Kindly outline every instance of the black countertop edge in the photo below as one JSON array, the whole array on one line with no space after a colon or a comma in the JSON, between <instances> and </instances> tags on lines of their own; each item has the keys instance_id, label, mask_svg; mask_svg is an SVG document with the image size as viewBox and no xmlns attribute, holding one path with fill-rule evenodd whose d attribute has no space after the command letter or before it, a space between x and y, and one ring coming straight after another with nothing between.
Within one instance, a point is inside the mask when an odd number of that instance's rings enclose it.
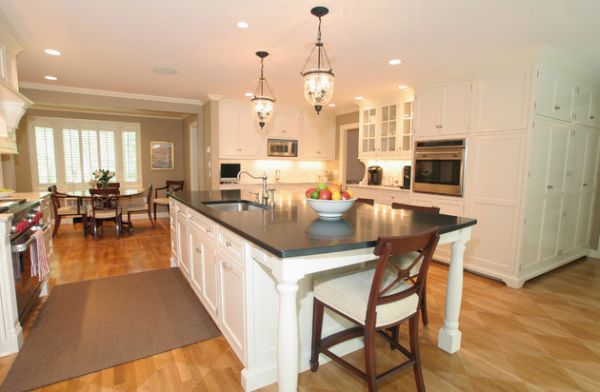
<instances>
[{"instance_id":1,"label":"black countertop edge","mask_svg":"<svg viewBox=\"0 0 600 392\"><path fill-rule=\"evenodd\" d=\"M168 192L167 195L171 197L204 216L233 232L264 250L279 258L287 258L309 256L313 255L372 248L376 245L377 240L354 243L344 243L328 246L314 246L309 249L305 248L282 250L274 247L254 237L243 231L238 227L227 222L214 214L201 202L201 206L196 205L176 192L174 193ZM444 230L440 227L440 235L453 231L476 225L477 220L472 219L458 224L452 230ZM228 198L227 201L235 202L238 201L249 201L241 198Z\"/></svg>"}]
</instances>

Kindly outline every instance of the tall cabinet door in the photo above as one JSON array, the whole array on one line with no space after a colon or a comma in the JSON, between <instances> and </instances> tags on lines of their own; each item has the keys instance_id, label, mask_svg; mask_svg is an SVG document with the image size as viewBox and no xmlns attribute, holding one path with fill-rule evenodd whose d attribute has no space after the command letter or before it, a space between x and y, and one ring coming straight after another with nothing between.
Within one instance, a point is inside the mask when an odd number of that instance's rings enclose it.
<instances>
[{"instance_id":1,"label":"tall cabinet door","mask_svg":"<svg viewBox=\"0 0 600 392\"><path fill-rule=\"evenodd\" d=\"M565 173L567 154L567 149L569 134L569 129L559 126L554 126L552 130L549 164L548 170L547 183L546 187L549 194L559 194L563 192Z\"/></svg>"},{"instance_id":2,"label":"tall cabinet door","mask_svg":"<svg viewBox=\"0 0 600 392\"><path fill-rule=\"evenodd\" d=\"M527 198L538 197L542 197L547 193L546 186L548 167L548 162L552 131L552 126L542 121L536 121L535 125L533 129L530 147L528 179Z\"/></svg>"},{"instance_id":3,"label":"tall cabinet door","mask_svg":"<svg viewBox=\"0 0 600 392\"><path fill-rule=\"evenodd\" d=\"M544 216L542 232L542 236L540 250L540 259L542 262L556 256L558 249L558 240L560 228L562 197L560 196L552 196L545 199L544 212Z\"/></svg>"},{"instance_id":4,"label":"tall cabinet door","mask_svg":"<svg viewBox=\"0 0 600 392\"><path fill-rule=\"evenodd\" d=\"M244 362L245 333L245 317L244 292L245 288L244 281L244 270L231 256L222 252L217 253L218 260L220 281L221 313L220 317L221 325L228 341L242 362Z\"/></svg>"},{"instance_id":5,"label":"tall cabinet door","mask_svg":"<svg viewBox=\"0 0 600 392\"><path fill-rule=\"evenodd\" d=\"M398 105L396 104L383 106L379 109L381 110L379 134L379 149L382 154L394 155L397 147L397 132L399 123L398 120Z\"/></svg>"},{"instance_id":6,"label":"tall cabinet door","mask_svg":"<svg viewBox=\"0 0 600 392\"><path fill-rule=\"evenodd\" d=\"M376 108L367 108L360 111L360 141L359 148L361 157L376 156Z\"/></svg>"},{"instance_id":7,"label":"tall cabinet door","mask_svg":"<svg viewBox=\"0 0 600 392\"><path fill-rule=\"evenodd\" d=\"M202 266L203 262L203 242L204 237L200 228L191 223L189 226L190 234L190 242L189 246L190 250L192 272L191 276L192 284L199 294L202 290L202 274L203 270Z\"/></svg>"},{"instance_id":8,"label":"tall cabinet door","mask_svg":"<svg viewBox=\"0 0 600 392\"><path fill-rule=\"evenodd\" d=\"M558 79L556 83L555 97L554 114L556 118L564 120L570 120L572 113L572 100L574 91L574 87L572 83L566 80L562 79Z\"/></svg>"},{"instance_id":9,"label":"tall cabinet door","mask_svg":"<svg viewBox=\"0 0 600 392\"><path fill-rule=\"evenodd\" d=\"M202 248L202 286L201 299L208 312L216 323L218 323L218 308L219 294L218 267L216 255L216 250L214 245L208 242L204 242Z\"/></svg>"},{"instance_id":10,"label":"tall cabinet door","mask_svg":"<svg viewBox=\"0 0 600 392\"><path fill-rule=\"evenodd\" d=\"M191 276L190 251L189 253L189 235L188 224L187 220L185 216L185 212L181 212L177 214L177 226L176 231L178 238L178 244L179 266L189 279Z\"/></svg>"},{"instance_id":11,"label":"tall cabinet door","mask_svg":"<svg viewBox=\"0 0 600 392\"><path fill-rule=\"evenodd\" d=\"M471 82L467 83L459 83L444 87L441 92L442 96L441 123L440 133L461 133L466 132L469 128L470 106L471 96L472 92L471 87Z\"/></svg>"},{"instance_id":12,"label":"tall cabinet door","mask_svg":"<svg viewBox=\"0 0 600 392\"><path fill-rule=\"evenodd\" d=\"M441 116L440 111L442 100L442 94L441 89L435 87L434 89L424 90L417 93L415 99L416 124L415 135L434 135L439 133L440 119Z\"/></svg>"},{"instance_id":13,"label":"tall cabinet door","mask_svg":"<svg viewBox=\"0 0 600 392\"><path fill-rule=\"evenodd\" d=\"M582 190L582 184L587 136L587 131L582 128L576 128L569 131L568 151L565 184L565 192L577 192Z\"/></svg>"},{"instance_id":14,"label":"tall cabinet door","mask_svg":"<svg viewBox=\"0 0 600 392\"><path fill-rule=\"evenodd\" d=\"M581 198L581 194L572 194L564 197L560 228L560 232L558 250L559 255L573 250L575 246L575 239L576 237L579 212Z\"/></svg>"},{"instance_id":15,"label":"tall cabinet door","mask_svg":"<svg viewBox=\"0 0 600 392\"><path fill-rule=\"evenodd\" d=\"M576 123L588 125L593 125L593 121L590 118L591 109L592 91L584 87L576 87L575 92L573 96L573 119Z\"/></svg>"},{"instance_id":16,"label":"tall cabinet door","mask_svg":"<svg viewBox=\"0 0 600 392\"><path fill-rule=\"evenodd\" d=\"M584 247L588 245L590 241L590 236L591 220L593 208L594 200L594 192L589 191L582 193L581 198L581 203L579 213L579 217L577 223L577 230L576 235L575 246L578 248Z\"/></svg>"},{"instance_id":17,"label":"tall cabinet door","mask_svg":"<svg viewBox=\"0 0 600 392\"><path fill-rule=\"evenodd\" d=\"M596 130L589 130L587 134L586 148L584 169L583 171L582 186L584 190L596 189L597 169L600 131Z\"/></svg>"}]
</instances>

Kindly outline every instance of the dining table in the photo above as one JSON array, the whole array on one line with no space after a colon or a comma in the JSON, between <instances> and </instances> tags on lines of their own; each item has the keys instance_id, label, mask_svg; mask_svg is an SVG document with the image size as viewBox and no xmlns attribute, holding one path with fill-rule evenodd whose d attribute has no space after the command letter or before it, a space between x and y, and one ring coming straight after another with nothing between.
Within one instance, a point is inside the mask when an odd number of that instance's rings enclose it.
<instances>
[{"instance_id":1,"label":"dining table","mask_svg":"<svg viewBox=\"0 0 600 392\"><path fill-rule=\"evenodd\" d=\"M130 198L143 195L146 189L143 188L123 188L119 190L119 198ZM84 189L86 190L82 190L62 191L63 194L73 198L87 199L91 199L92 195L90 194L89 189Z\"/></svg>"}]
</instances>

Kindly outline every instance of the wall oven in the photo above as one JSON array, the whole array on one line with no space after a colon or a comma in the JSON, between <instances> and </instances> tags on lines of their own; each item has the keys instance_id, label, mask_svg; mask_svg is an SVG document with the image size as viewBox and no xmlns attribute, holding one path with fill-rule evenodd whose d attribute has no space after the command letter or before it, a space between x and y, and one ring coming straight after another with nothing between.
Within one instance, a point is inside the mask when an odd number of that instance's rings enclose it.
<instances>
[{"instance_id":1,"label":"wall oven","mask_svg":"<svg viewBox=\"0 0 600 392\"><path fill-rule=\"evenodd\" d=\"M267 143L268 151L268 156L281 157L298 157L298 141L296 140L272 139L268 139L268 145Z\"/></svg>"},{"instance_id":2,"label":"wall oven","mask_svg":"<svg viewBox=\"0 0 600 392\"><path fill-rule=\"evenodd\" d=\"M462 196L463 192L464 170L466 143L464 139L449 140L420 141L415 144L414 169L413 191L416 192L458 196Z\"/></svg>"}]
</instances>

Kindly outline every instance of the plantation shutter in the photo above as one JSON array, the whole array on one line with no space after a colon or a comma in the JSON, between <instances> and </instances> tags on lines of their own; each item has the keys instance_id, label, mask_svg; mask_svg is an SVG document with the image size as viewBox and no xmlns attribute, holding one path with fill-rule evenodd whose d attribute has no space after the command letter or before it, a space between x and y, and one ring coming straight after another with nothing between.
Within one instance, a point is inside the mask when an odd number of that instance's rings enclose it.
<instances>
[{"instance_id":1,"label":"plantation shutter","mask_svg":"<svg viewBox=\"0 0 600 392\"><path fill-rule=\"evenodd\" d=\"M54 137L54 129L46 127L39 127L35 126L35 138L38 174L38 182L45 185L54 184L57 182L56 168L56 159Z\"/></svg>"},{"instance_id":2,"label":"plantation shutter","mask_svg":"<svg viewBox=\"0 0 600 392\"><path fill-rule=\"evenodd\" d=\"M65 179L65 184L77 184L82 182L82 178L81 159L79 130L75 129L63 129L63 151L64 157Z\"/></svg>"},{"instance_id":3,"label":"plantation shutter","mask_svg":"<svg viewBox=\"0 0 600 392\"><path fill-rule=\"evenodd\" d=\"M138 182L138 171L137 148L137 131L123 130L121 131L122 141L122 154L123 176L123 182L132 183Z\"/></svg>"}]
</instances>

